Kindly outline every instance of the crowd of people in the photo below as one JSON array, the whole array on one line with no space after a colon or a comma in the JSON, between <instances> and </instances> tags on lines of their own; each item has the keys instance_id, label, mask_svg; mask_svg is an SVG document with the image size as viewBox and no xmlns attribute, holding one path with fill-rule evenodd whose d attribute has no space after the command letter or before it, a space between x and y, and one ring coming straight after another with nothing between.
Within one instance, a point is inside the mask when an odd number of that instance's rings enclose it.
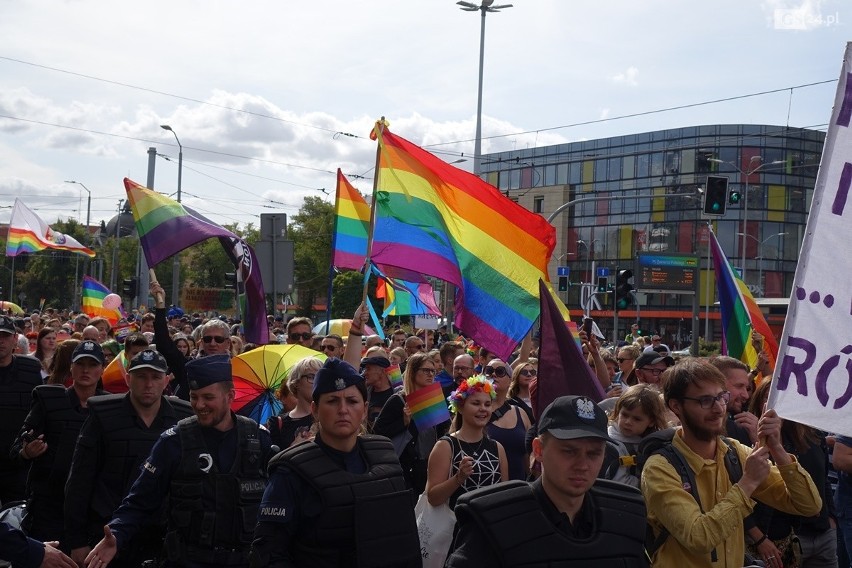
<instances>
[{"instance_id":1,"label":"crowd of people","mask_svg":"<svg viewBox=\"0 0 852 568\"><path fill-rule=\"evenodd\" d=\"M583 355L607 396L599 402L582 396L558 397L535 415L531 397L539 382L563 378L540 374L536 339L532 334L505 360L448 331L387 329L386 338L365 334L369 311L359 306L347 336L314 334L311 319L269 316L270 338L314 350L293 365L275 393L283 410L262 425L231 410L235 395L230 358L257 347L242 340L239 323L166 308L163 288L153 282L154 310L113 328L108 320L56 309L0 319L0 504L23 512L19 528L0 522L0 558L19 566L139 566L150 560L166 566L605 566L660 566L848 568L847 544L852 544L852 439L783 420L765 407L772 371L763 355L755 370L727 356L675 358L658 337L632 334L613 347L581 331ZM413 418L412 396L439 383L452 419L425 427ZM449 541L432 538L446 528Z\"/></svg>"}]
</instances>

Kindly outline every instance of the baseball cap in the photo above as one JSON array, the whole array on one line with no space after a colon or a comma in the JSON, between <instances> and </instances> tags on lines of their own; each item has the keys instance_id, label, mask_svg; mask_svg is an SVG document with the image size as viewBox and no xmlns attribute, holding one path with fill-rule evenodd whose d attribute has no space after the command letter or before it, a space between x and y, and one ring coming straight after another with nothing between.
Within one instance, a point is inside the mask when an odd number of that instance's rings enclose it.
<instances>
[{"instance_id":1,"label":"baseball cap","mask_svg":"<svg viewBox=\"0 0 852 568\"><path fill-rule=\"evenodd\" d=\"M668 366L674 365L675 361L667 352L658 352L651 349L646 349L636 360L634 364L634 369L639 369L645 366L664 362Z\"/></svg>"},{"instance_id":2,"label":"baseball cap","mask_svg":"<svg viewBox=\"0 0 852 568\"><path fill-rule=\"evenodd\" d=\"M147 349L135 355L130 362L127 370L129 372L140 369L148 368L159 372L166 373L168 372L168 364L162 355L156 351L151 349Z\"/></svg>"},{"instance_id":3,"label":"baseball cap","mask_svg":"<svg viewBox=\"0 0 852 568\"><path fill-rule=\"evenodd\" d=\"M76 362L81 359L87 357L92 358L99 362L102 366L104 363L104 354L102 348L97 342L91 340L87 340L81 342L74 350L72 356L72 362Z\"/></svg>"},{"instance_id":4,"label":"baseball cap","mask_svg":"<svg viewBox=\"0 0 852 568\"><path fill-rule=\"evenodd\" d=\"M5 315L0 315L0 332L8 334L16 334L17 332L13 319Z\"/></svg>"},{"instance_id":5,"label":"baseball cap","mask_svg":"<svg viewBox=\"0 0 852 568\"><path fill-rule=\"evenodd\" d=\"M538 423L538 434L548 432L557 439L564 440L583 438L597 438L605 440L611 440L607 434L608 422L606 414L593 400L584 396L563 396L554 400L543 412Z\"/></svg>"}]
</instances>

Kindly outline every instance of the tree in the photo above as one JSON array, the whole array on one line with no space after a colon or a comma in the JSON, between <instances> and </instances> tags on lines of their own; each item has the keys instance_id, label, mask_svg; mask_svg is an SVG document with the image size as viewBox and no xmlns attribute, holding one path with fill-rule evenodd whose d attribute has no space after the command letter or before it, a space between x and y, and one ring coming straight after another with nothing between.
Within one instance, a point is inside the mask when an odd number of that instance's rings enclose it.
<instances>
[{"instance_id":1,"label":"tree","mask_svg":"<svg viewBox=\"0 0 852 568\"><path fill-rule=\"evenodd\" d=\"M351 318L361 301L363 293L363 277L359 272L351 271L346 271L336 275L333 281L332 302L332 319ZM368 286L368 293L370 297L375 298L376 278L371 276ZM379 315L382 310L382 305L374 303L374 307Z\"/></svg>"},{"instance_id":2,"label":"tree","mask_svg":"<svg viewBox=\"0 0 852 568\"><path fill-rule=\"evenodd\" d=\"M295 277L299 306L298 315L311 317L313 304L326 294L328 274L331 263L331 243L333 230L334 212L333 204L327 202L318 197L308 196L305 200L299 212L291 218L288 234L294 243Z\"/></svg>"}]
</instances>

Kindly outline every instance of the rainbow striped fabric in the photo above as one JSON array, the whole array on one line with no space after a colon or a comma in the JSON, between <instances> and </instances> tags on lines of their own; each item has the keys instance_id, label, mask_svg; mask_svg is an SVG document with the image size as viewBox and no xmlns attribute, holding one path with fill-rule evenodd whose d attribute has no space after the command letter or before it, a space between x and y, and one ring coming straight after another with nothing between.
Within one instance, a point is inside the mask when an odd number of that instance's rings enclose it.
<instances>
[{"instance_id":1,"label":"rainbow striped fabric","mask_svg":"<svg viewBox=\"0 0 852 568\"><path fill-rule=\"evenodd\" d=\"M266 319L266 303L258 261L252 248L238 236L178 202L125 178L124 182L142 248L149 266L154 267L163 260L183 250L209 238L218 238L220 242L236 269L240 311L247 341L263 345L269 342L269 332Z\"/></svg>"},{"instance_id":2,"label":"rainbow striped fabric","mask_svg":"<svg viewBox=\"0 0 852 568\"><path fill-rule=\"evenodd\" d=\"M436 304L432 287L428 282L413 282L394 279L390 280L379 278L376 293L377 297L384 298L385 309L381 317L397 315L421 315L425 314L440 315L440 311Z\"/></svg>"},{"instance_id":3,"label":"rainbow striped fabric","mask_svg":"<svg viewBox=\"0 0 852 568\"><path fill-rule=\"evenodd\" d=\"M105 297L111 293L107 287L95 279L89 276L84 276L82 284L82 311L92 318L99 317L103 317L107 319L114 328L120 319L126 316L122 308L116 309L111 309L103 307L103 301Z\"/></svg>"},{"instance_id":4,"label":"rainbow striped fabric","mask_svg":"<svg viewBox=\"0 0 852 568\"><path fill-rule=\"evenodd\" d=\"M778 344L762 313L745 283L734 272L715 235L711 229L710 240L722 321L723 339L722 352L743 362L751 368L757 366L758 354L751 340L752 330L764 336L764 350L773 369L778 355Z\"/></svg>"},{"instance_id":5,"label":"rainbow striped fabric","mask_svg":"<svg viewBox=\"0 0 852 568\"><path fill-rule=\"evenodd\" d=\"M441 384L438 381L405 396L411 415L419 431L433 427L450 419L450 415L447 402L443 395Z\"/></svg>"},{"instance_id":6,"label":"rainbow striped fabric","mask_svg":"<svg viewBox=\"0 0 852 568\"><path fill-rule=\"evenodd\" d=\"M16 256L20 254L28 254L47 249L62 250L86 255L93 258L96 252L84 246L72 237L53 230L20 200L16 197L9 224L9 228L6 245L6 256Z\"/></svg>"},{"instance_id":7,"label":"rainbow striped fabric","mask_svg":"<svg viewBox=\"0 0 852 568\"><path fill-rule=\"evenodd\" d=\"M372 259L376 264L414 270L448 281L459 288L455 298L456 326L467 335L502 358L506 358L529 331L540 312L539 297L539 278L548 283L547 264L555 245L555 230L544 218L525 209L476 176L455 168L415 145L385 130L381 132L373 131L380 144L380 162Z\"/></svg>"},{"instance_id":8,"label":"rainbow striped fabric","mask_svg":"<svg viewBox=\"0 0 852 568\"><path fill-rule=\"evenodd\" d=\"M393 388L401 387L403 384L403 379L401 371L399 365L392 365L385 369L385 371L390 381Z\"/></svg>"}]
</instances>

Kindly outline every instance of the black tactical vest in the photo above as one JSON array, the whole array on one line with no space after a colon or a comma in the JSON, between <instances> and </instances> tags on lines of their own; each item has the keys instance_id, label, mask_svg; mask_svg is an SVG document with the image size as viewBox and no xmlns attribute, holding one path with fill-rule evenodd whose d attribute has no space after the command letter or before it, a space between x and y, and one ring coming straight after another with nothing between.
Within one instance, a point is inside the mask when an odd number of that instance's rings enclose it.
<instances>
[{"instance_id":1,"label":"black tactical vest","mask_svg":"<svg viewBox=\"0 0 852 568\"><path fill-rule=\"evenodd\" d=\"M502 566L510 567L599 568L628 567L647 567L648 562L644 552L646 509L641 493L635 488L607 480L598 480L587 496L593 500L595 529L593 536L585 539L574 539L557 530L544 513L538 500L529 484L521 481L512 481L482 488L459 497L455 510L458 522L475 522L486 536Z\"/></svg>"},{"instance_id":2,"label":"black tactical vest","mask_svg":"<svg viewBox=\"0 0 852 568\"><path fill-rule=\"evenodd\" d=\"M41 363L33 357L27 356L13 355L6 381L0 383L0 450L0 473L21 468L11 461L8 454L8 450L12 445L30 409L33 396L32 392L34 388L43 384L41 376Z\"/></svg>"},{"instance_id":3,"label":"black tactical vest","mask_svg":"<svg viewBox=\"0 0 852 568\"><path fill-rule=\"evenodd\" d=\"M309 527L292 539L295 564L318 567L347 565L368 566L422 566L411 492L406 488L401 466L390 441L382 436L359 436L358 442L368 465L368 473L354 474L340 469L316 443L304 443L286 450L276 456L270 464L270 473L279 465L285 464L319 493L324 506L322 511Z\"/></svg>"}]
</instances>

